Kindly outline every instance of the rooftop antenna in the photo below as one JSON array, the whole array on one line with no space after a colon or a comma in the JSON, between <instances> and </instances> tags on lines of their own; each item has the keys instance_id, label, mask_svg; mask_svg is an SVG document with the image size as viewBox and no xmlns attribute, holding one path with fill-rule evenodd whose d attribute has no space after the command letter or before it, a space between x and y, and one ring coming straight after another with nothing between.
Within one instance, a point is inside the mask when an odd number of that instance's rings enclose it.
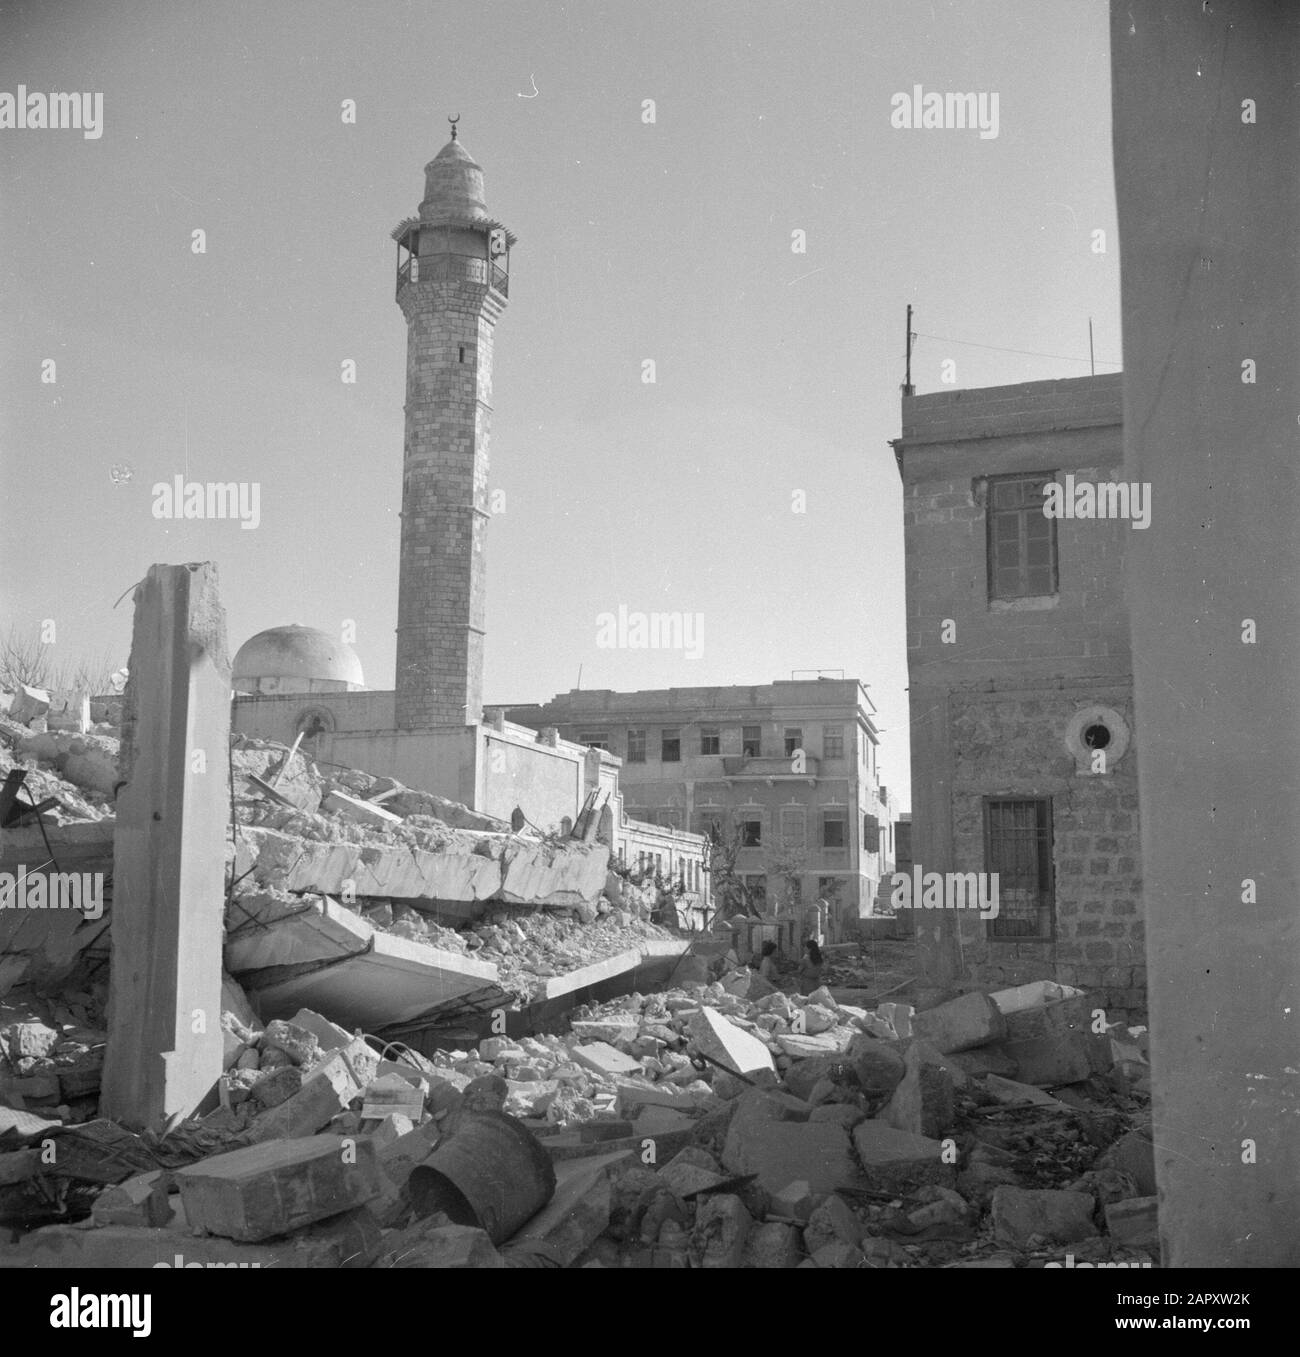
<instances>
[{"instance_id":1,"label":"rooftop antenna","mask_svg":"<svg viewBox=\"0 0 1300 1357\"><path fill-rule=\"evenodd\" d=\"M1092 319L1090 316L1088 321L1089 335L1090 367L1091 375L1095 376L1095 368L1093 338L1093 326Z\"/></svg>"},{"instance_id":2,"label":"rooftop antenna","mask_svg":"<svg viewBox=\"0 0 1300 1357\"><path fill-rule=\"evenodd\" d=\"M906 358L905 381L902 388L902 395L907 396L913 396L915 392L911 376L911 362L913 341L916 336L912 328L913 306L909 303L906 310Z\"/></svg>"},{"instance_id":3,"label":"rooftop antenna","mask_svg":"<svg viewBox=\"0 0 1300 1357\"><path fill-rule=\"evenodd\" d=\"M457 124L460 119L460 114L453 118L448 116L448 121L451 126L451 141L457 141Z\"/></svg>"}]
</instances>

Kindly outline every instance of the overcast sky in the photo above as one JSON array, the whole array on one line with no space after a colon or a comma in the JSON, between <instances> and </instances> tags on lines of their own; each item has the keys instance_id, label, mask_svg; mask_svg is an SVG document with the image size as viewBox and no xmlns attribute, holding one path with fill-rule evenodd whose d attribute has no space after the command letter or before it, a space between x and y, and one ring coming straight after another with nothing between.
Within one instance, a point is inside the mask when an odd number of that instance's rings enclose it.
<instances>
[{"instance_id":1,"label":"overcast sky","mask_svg":"<svg viewBox=\"0 0 1300 1357\"><path fill-rule=\"evenodd\" d=\"M449 114L485 173L489 209L516 232L509 308L497 328L491 485L506 494L488 534L487 702L533 702L580 685L616 689L766 682L817 667L863 679L881 713L883 778L907 797L907 698L900 483L886 440L898 434L906 303L915 304L917 390L941 390L945 359L960 387L1086 375L1091 315L1099 371L1117 371L1120 348L1104 2L874 3L235 3L70 3L0 4L0 91L102 92L103 133L0 128L0 628L55 619L59 656L128 658L131 602L113 603L155 562L218 561L232 652L257 630L293 621L335 632L351 618L369 686L393 685L406 330L394 298L393 225L418 209L425 164L447 140ZM260 486L260 525L155 519L152 486L176 477ZM627 609L702 614L703 653L598 648L597 614ZM998 132L891 127L891 97L914 89L998 94Z\"/></svg>"}]
</instances>

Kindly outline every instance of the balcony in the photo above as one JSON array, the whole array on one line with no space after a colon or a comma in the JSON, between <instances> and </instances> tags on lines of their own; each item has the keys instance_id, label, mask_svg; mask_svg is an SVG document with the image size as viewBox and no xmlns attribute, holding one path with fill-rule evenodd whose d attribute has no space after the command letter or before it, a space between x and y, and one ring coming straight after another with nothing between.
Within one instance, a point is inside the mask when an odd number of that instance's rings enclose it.
<instances>
[{"instance_id":1,"label":"balcony","mask_svg":"<svg viewBox=\"0 0 1300 1357\"><path fill-rule=\"evenodd\" d=\"M792 781L812 782L818 777L819 759L804 752L802 759L802 772L794 772L795 756L763 757L722 757L724 777L732 780Z\"/></svg>"},{"instance_id":2,"label":"balcony","mask_svg":"<svg viewBox=\"0 0 1300 1357\"><path fill-rule=\"evenodd\" d=\"M422 256L409 256L398 266L396 288L398 294L408 282L428 281L435 278L462 278L473 282L486 283L503 296L508 297L508 275L506 270L490 260L473 256L450 254L438 254Z\"/></svg>"}]
</instances>

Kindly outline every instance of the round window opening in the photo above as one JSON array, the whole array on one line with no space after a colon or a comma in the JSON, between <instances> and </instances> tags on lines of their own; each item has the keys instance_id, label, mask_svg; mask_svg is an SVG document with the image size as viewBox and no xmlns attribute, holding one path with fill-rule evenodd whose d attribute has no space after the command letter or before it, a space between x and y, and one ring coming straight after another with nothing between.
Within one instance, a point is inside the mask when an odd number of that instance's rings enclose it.
<instances>
[{"instance_id":1,"label":"round window opening","mask_svg":"<svg viewBox=\"0 0 1300 1357\"><path fill-rule=\"evenodd\" d=\"M1124 757L1129 747L1132 734L1123 716L1114 708L1102 705L1089 705L1076 710L1063 732L1063 740L1066 748L1074 759L1077 773L1086 775L1109 774Z\"/></svg>"},{"instance_id":2,"label":"round window opening","mask_svg":"<svg viewBox=\"0 0 1300 1357\"><path fill-rule=\"evenodd\" d=\"M1111 732L1105 724L1095 723L1086 727L1082 733L1083 744L1090 750L1105 750L1111 744L1112 738Z\"/></svg>"}]
</instances>

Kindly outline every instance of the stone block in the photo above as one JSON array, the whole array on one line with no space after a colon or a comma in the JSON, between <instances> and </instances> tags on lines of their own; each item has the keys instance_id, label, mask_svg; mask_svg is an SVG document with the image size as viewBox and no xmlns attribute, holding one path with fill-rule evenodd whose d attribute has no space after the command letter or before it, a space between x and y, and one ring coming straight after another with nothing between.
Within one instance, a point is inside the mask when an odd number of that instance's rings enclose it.
<instances>
[{"instance_id":1,"label":"stone block","mask_svg":"<svg viewBox=\"0 0 1300 1357\"><path fill-rule=\"evenodd\" d=\"M749 1269L783 1269L797 1267L800 1261L800 1246L798 1229L794 1226L780 1221L770 1221L750 1229L740 1266Z\"/></svg>"},{"instance_id":2,"label":"stone block","mask_svg":"<svg viewBox=\"0 0 1300 1357\"><path fill-rule=\"evenodd\" d=\"M119 1184L105 1187L94 1200L91 1212L92 1218L98 1226L113 1225L159 1227L167 1225L172 1218L173 1210L169 1200L170 1175L161 1169L130 1178Z\"/></svg>"},{"instance_id":3,"label":"stone block","mask_svg":"<svg viewBox=\"0 0 1300 1357\"><path fill-rule=\"evenodd\" d=\"M955 1165L943 1162L943 1146L941 1142L897 1129L880 1120L867 1120L857 1124L852 1133L853 1143L870 1187L877 1190L903 1194L928 1183L950 1186L956 1179Z\"/></svg>"},{"instance_id":4,"label":"stone block","mask_svg":"<svg viewBox=\"0 0 1300 1357\"><path fill-rule=\"evenodd\" d=\"M399 1114L417 1123L424 1113L424 1095L421 1089L401 1074L387 1074L370 1081L364 1089L361 1115L363 1119L380 1119L395 1114Z\"/></svg>"},{"instance_id":5,"label":"stone block","mask_svg":"<svg viewBox=\"0 0 1300 1357\"><path fill-rule=\"evenodd\" d=\"M418 1221L386 1242L383 1252L373 1266L380 1268L430 1268L456 1270L473 1269L501 1269L508 1266L484 1230L473 1227L440 1223L443 1217L435 1216Z\"/></svg>"},{"instance_id":6,"label":"stone block","mask_svg":"<svg viewBox=\"0 0 1300 1357\"><path fill-rule=\"evenodd\" d=\"M255 1242L283 1234L358 1206L381 1194L380 1175L377 1150L364 1136L350 1143L332 1135L259 1144L212 1157L177 1172L176 1179L190 1226L242 1242Z\"/></svg>"},{"instance_id":7,"label":"stone block","mask_svg":"<svg viewBox=\"0 0 1300 1357\"><path fill-rule=\"evenodd\" d=\"M984 993L976 991L914 1015L912 1019L912 1034L943 1054L975 1048L1000 1039L1006 1034L1006 1020L997 1005Z\"/></svg>"},{"instance_id":8,"label":"stone block","mask_svg":"<svg viewBox=\"0 0 1300 1357\"><path fill-rule=\"evenodd\" d=\"M734 1173L755 1173L762 1188L776 1194L795 1180L806 1181L815 1192L825 1192L861 1185L861 1177L852 1159L848 1132L843 1127L827 1122L776 1122L751 1127L744 1136L736 1139L729 1133L723 1156L724 1166Z\"/></svg>"},{"instance_id":9,"label":"stone block","mask_svg":"<svg viewBox=\"0 0 1300 1357\"><path fill-rule=\"evenodd\" d=\"M779 1033L775 1038L778 1046L784 1054L796 1060L837 1055L842 1052L847 1042L842 1042L834 1032L817 1034Z\"/></svg>"},{"instance_id":10,"label":"stone block","mask_svg":"<svg viewBox=\"0 0 1300 1357\"><path fill-rule=\"evenodd\" d=\"M291 1065L270 1070L258 1077L249 1091L249 1097L259 1109L268 1109L280 1105L300 1091L304 1082L303 1073L299 1067Z\"/></svg>"},{"instance_id":11,"label":"stone block","mask_svg":"<svg viewBox=\"0 0 1300 1357\"><path fill-rule=\"evenodd\" d=\"M1030 1248L1030 1240L1036 1236L1051 1244L1064 1244L1096 1236L1098 1232L1092 1220L1094 1201L1091 1195L1066 1191L999 1186L992 1194L991 1219L996 1243L1019 1249Z\"/></svg>"},{"instance_id":12,"label":"stone block","mask_svg":"<svg viewBox=\"0 0 1300 1357\"><path fill-rule=\"evenodd\" d=\"M865 1093L872 1097L886 1096L892 1093L905 1076L906 1068L903 1057L897 1046L865 1034L860 1034L852 1039L846 1052L846 1058L852 1062L859 1085Z\"/></svg>"},{"instance_id":13,"label":"stone block","mask_svg":"<svg viewBox=\"0 0 1300 1357\"><path fill-rule=\"evenodd\" d=\"M605 1078L642 1072L640 1062L603 1042L596 1042L588 1045L575 1046L570 1053L573 1060L578 1064Z\"/></svg>"},{"instance_id":14,"label":"stone block","mask_svg":"<svg viewBox=\"0 0 1300 1357\"><path fill-rule=\"evenodd\" d=\"M794 1062L786 1072L782 1081L784 1088L792 1095L804 1101L812 1101L810 1095L815 1087L824 1080L856 1088L857 1080L847 1056L820 1056Z\"/></svg>"},{"instance_id":15,"label":"stone block","mask_svg":"<svg viewBox=\"0 0 1300 1357\"><path fill-rule=\"evenodd\" d=\"M689 1026L690 1036L700 1053L716 1061L734 1073L748 1074L754 1071L776 1069L771 1052L764 1043L736 1026L713 1008L705 1007L691 1018Z\"/></svg>"},{"instance_id":16,"label":"stone block","mask_svg":"<svg viewBox=\"0 0 1300 1357\"><path fill-rule=\"evenodd\" d=\"M898 1039L903 1040L912 1035L912 1020L915 1010L911 1004L892 1002L878 1004L875 1011L876 1015L890 1026Z\"/></svg>"},{"instance_id":17,"label":"stone block","mask_svg":"<svg viewBox=\"0 0 1300 1357\"><path fill-rule=\"evenodd\" d=\"M810 1122L817 1123L823 1122L837 1125L849 1130L866 1118L866 1113L861 1107L851 1103L827 1103L813 1107L809 1117Z\"/></svg>"},{"instance_id":18,"label":"stone block","mask_svg":"<svg viewBox=\"0 0 1300 1357\"><path fill-rule=\"evenodd\" d=\"M931 1058L923 1042L914 1040L904 1057L905 1073L879 1118L896 1129L932 1139L942 1136L951 1126L955 1118L955 1102L953 1080L942 1064Z\"/></svg>"},{"instance_id":19,"label":"stone block","mask_svg":"<svg viewBox=\"0 0 1300 1357\"><path fill-rule=\"evenodd\" d=\"M585 1158L557 1164L555 1168L556 1187L550 1201L518 1230L503 1249L508 1260L515 1253L538 1255L559 1267L567 1267L593 1243L610 1224L613 1197L612 1182L620 1167L635 1162L635 1156L625 1150L593 1158Z\"/></svg>"},{"instance_id":20,"label":"stone block","mask_svg":"<svg viewBox=\"0 0 1300 1357\"><path fill-rule=\"evenodd\" d=\"M1061 1101L1053 1097L1037 1086L991 1074L984 1079L984 1090L997 1101L1005 1104L1032 1103L1037 1105L1061 1107L1066 1106Z\"/></svg>"},{"instance_id":21,"label":"stone block","mask_svg":"<svg viewBox=\"0 0 1300 1357\"><path fill-rule=\"evenodd\" d=\"M45 716L50 708L50 695L48 691L19 683L15 691L9 710L9 718L18 723L26 725L36 718Z\"/></svg>"},{"instance_id":22,"label":"stone block","mask_svg":"<svg viewBox=\"0 0 1300 1357\"><path fill-rule=\"evenodd\" d=\"M708 1269L732 1269L741 1267L753 1220L739 1197L719 1192L704 1199L697 1210L693 1240L701 1258L701 1267Z\"/></svg>"},{"instance_id":23,"label":"stone block","mask_svg":"<svg viewBox=\"0 0 1300 1357\"><path fill-rule=\"evenodd\" d=\"M344 1079L336 1066L312 1074L297 1093L280 1104L263 1112L257 1117L249 1131L250 1140L255 1143L278 1139L298 1139L313 1135L327 1125L338 1113L347 1110L349 1104L359 1091L348 1073Z\"/></svg>"},{"instance_id":24,"label":"stone block","mask_svg":"<svg viewBox=\"0 0 1300 1357\"><path fill-rule=\"evenodd\" d=\"M799 1179L772 1193L771 1204L772 1213L804 1224L809 1220L818 1200L820 1194L815 1193L806 1179Z\"/></svg>"},{"instance_id":25,"label":"stone block","mask_svg":"<svg viewBox=\"0 0 1300 1357\"><path fill-rule=\"evenodd\" d=\"M269 1023L261 1039L262 1050L278 1050L284 1053L294 1065L310 1067L320 1056L320 1042L313 1033L286 1021L277 1019Z\"/></svg>"},{"instance_id":26,"label":"stone block","mask_svg":"<svg viewBox=\"0 0 1300 1357\"><path fill-rule=\"evenodd\" d=\"M836 1194L830 1194L811 1213L804 1234L804 1246L809 1254L815 1254L821 1247L831 1243L841 1243L856 1247L860 1244L865 1232L864 1224L855 1214L844 1198Z\"/></svg>"},{"instance_id":27,"label":"stone block","mask_svg":"<svg viewBox=\"0 0 1300 1357\"><path fill-rule=\"evenodd\" d=\"M1158 1257L1160 1250L1157 1213L1158 1199L1153 1195L1111 1203L1104 1207L1107 1231L1116 1247L1145 1251Z\"/></svg>"},{"instance_id":28,"label":"stone block","mask_svg":"<svg viewBox=\"0 0 1300 1357\"><path fill-rule=\"evenodd\" d=\"M1063 1085L1085 1081L1094 1071L1094 1059L1088 1050L1094 1039L1084 1033L1064 1031L1037 1039L1003 1042L1000 1049L1016 1064L1020 1082L1045 1087Z\"/></svg>"},{"instance_id":29,"label":"stone block","mask_svg":"<svg viewBox=\"0 0 1300 1357\"><path fill-rule=\"evenodd\" d=\"M1145 1197L1155 1196L1157 1189L1154 1150L1151 1140L1140 1132L1131 1130L1122 1136L1103 1152L1096 1162L1096 1167L1117 1169L1131 1176L1140 1194Z\"/></svg>"}]
</instances>

